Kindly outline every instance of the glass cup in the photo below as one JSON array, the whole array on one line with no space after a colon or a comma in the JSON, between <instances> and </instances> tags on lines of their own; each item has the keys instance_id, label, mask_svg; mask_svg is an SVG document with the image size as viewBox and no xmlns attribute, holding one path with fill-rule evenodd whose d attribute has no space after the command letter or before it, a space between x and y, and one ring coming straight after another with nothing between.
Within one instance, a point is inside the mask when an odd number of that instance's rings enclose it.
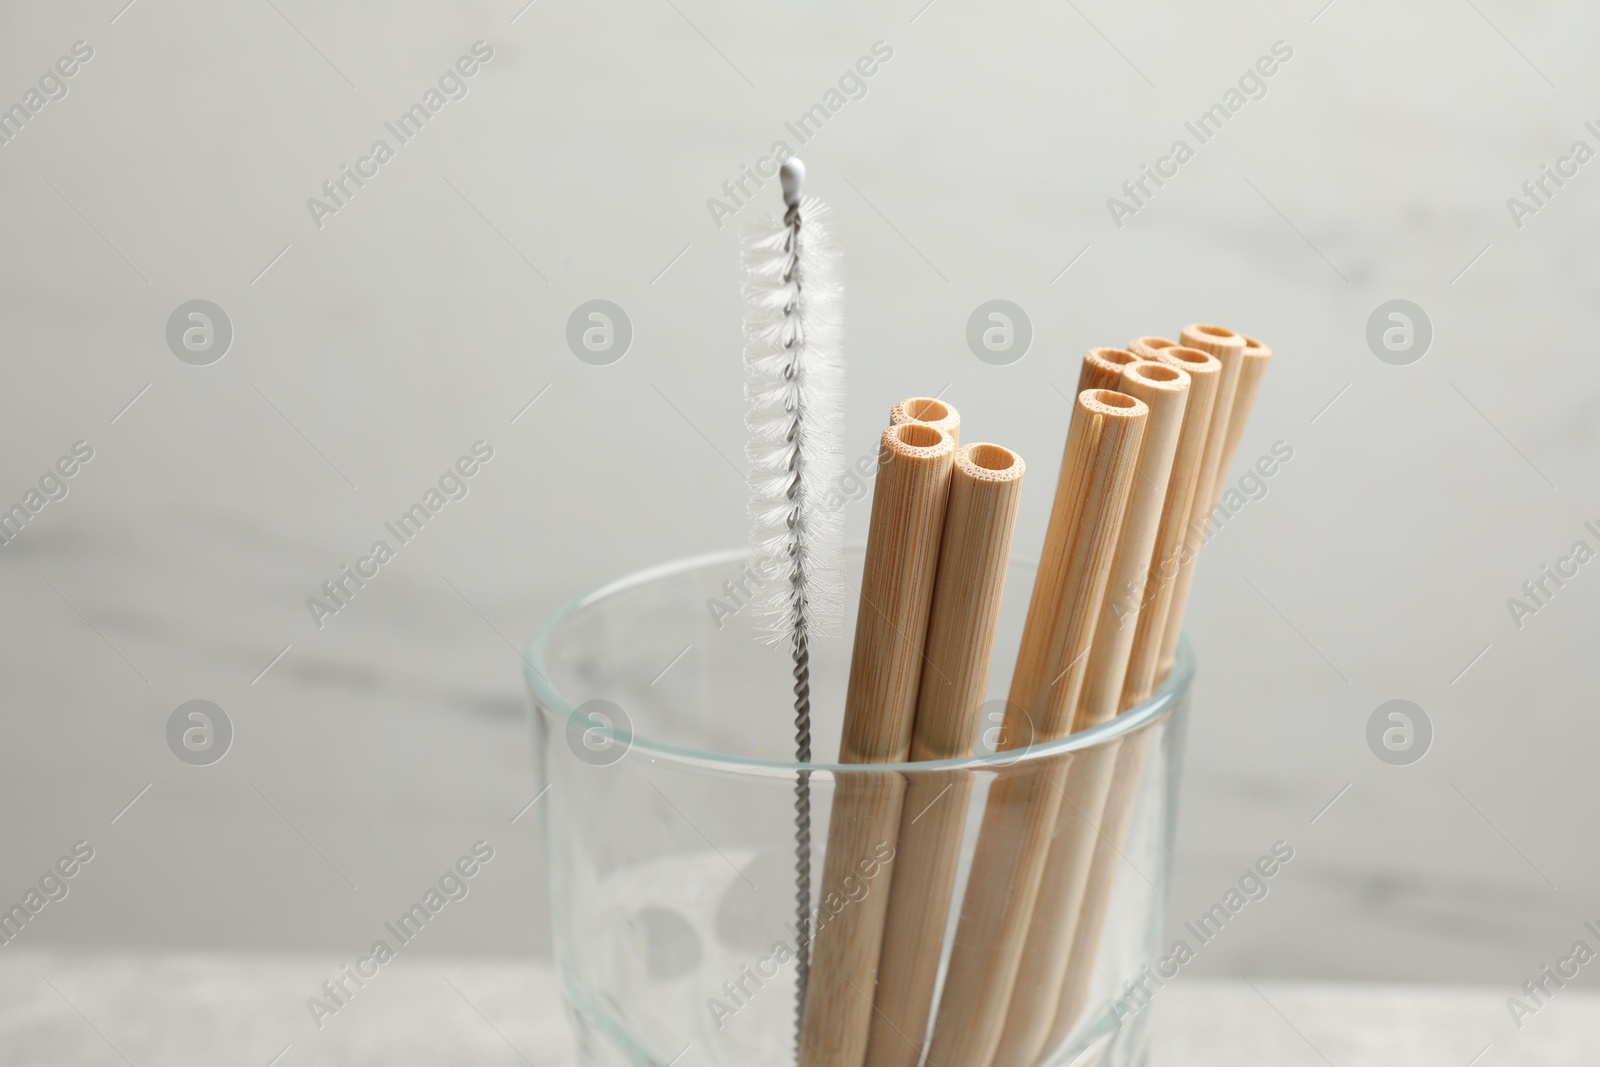
<instances>
[{"instance_id":1,"label":"glass cup","mask_svg":"<svg viewBox=\"0 0 1600 1067\"><path fill-rule=\"evenodd\" d=\"M565 606L540 630L523 661L534 704L535 753L545 835L556 960L585 1067L779 1067L796 1061L798 957L830 920L857 933L888 906L897 841L881 841L839 893L821 884L836 805L847 813L851 795L888 786L904 800L901 819L913 820L924 798L956 805L960 845L952 896L932 986L942 986L990 785L1005 777L1057 774L1064 780L1056 843L1078 836L1084 860L1076 881L1044 879L1024 949L1048 916L1072 919L1064 979L1032 1022L1045 1046L1019 1060L1028 1067L1138 1064L1149 1034L1148 992L1159 987L1142 969L1161 957L1183 727L1193 666L1186 643L1170 675L1149 700L1106 723L1057 741L1006 748L999 725L1035 571L1031 563L1011 563L976 756L966 759L882 765L796 764L790 649L761 642L746 601L760 580L737 549L669 563L628 576ZM811 642L813 753L837 753L856 606L853 596L838 636ZM1074 797L1074 768L1102 767L1104 810ZM796 832L801 796L809 798L809 839ZM860 573L862 552L846 552L845 574ZM912 1062L923 1033L899 1036ZM803 880L811 900L802 922L797 887ZM811 993L835 977L811 972ZM881 1010L862 1016L881 1026Z\"/></svg>"}]
</instances>

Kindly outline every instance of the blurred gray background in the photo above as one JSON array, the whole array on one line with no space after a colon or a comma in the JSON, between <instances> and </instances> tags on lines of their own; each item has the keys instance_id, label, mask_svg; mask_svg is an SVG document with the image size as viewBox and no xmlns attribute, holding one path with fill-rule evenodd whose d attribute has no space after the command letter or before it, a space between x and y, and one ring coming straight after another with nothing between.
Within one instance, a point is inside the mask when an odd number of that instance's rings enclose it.
<instances>
[{"instance_id":1,"label":"blurred gray background","mask_svg":"<svg viewBox=\"0 0 1600 1067\"><path fill-rule=\"evenodd\" d=\"M16 503L81 439L95 454L1 552L0 896L8 905L80 838L97 854L22 936L31 946L347 952L481 838L497 855L424 951L529 956L550 951L537 817L518 817L535 795L517 649L565 599L637 567L745 540L737 224L778 204L775 184L719 228L706 201L784 139L838 213L850 287L848 455L867 453L893 400L938 392L964 412L966 440L1002 440L1031 462L1017 551L1040 543L1081 351L1207 319L1265 338L1277 351L1231 477L1282 440L1294 456L1207 547L1187 618L1201 664L1178 850L1174 921L1204 910L1276 839L1293 843L1297 861L1195 966L1213 974L1518 984L1565 951L1600 909L1593 781L1600 563L1589 563L1519 629L1505 602L1600 524L1600 371L1595 358L1600 161L1588 163L1518 228L1505 202L1600 124L1592 6L1516 0L1063 3L737 4L708 0L500 3L104 2L0 8L0 105L18 101L79 40L94 53L0 151L0 506ZM304 604L481 439L495 450L469 488L319 630ZM1279 40L1294 51L1253 99L1120 229L1106 205ZM478 40L494 55L337 213L315 222L305 202L356 160ZM167 717L193 698L222 706L237 733L224 761L198 769L168 751ZM980 362L964 341L968 315L990 298L1020 304L1035 330L1026 355L1005 367ZM597 297L622 306L635 332L624 359L602 367L579 361L564 340L569 314ZM1390 767L1367 748L1367 718L1394 697L1422 706L1435 734L1422 762ZM235 334L224 359L196 367L168 349L168 316L195 298L221 306ZM1420 362L1389 366L1368 347L1367 318L1403 297L1425 310L1434 338ZM785 130L881 40L893 54L804 147ZM851 505L850 534L864 536L868 506Z\"/></svg>"}]
</instances>

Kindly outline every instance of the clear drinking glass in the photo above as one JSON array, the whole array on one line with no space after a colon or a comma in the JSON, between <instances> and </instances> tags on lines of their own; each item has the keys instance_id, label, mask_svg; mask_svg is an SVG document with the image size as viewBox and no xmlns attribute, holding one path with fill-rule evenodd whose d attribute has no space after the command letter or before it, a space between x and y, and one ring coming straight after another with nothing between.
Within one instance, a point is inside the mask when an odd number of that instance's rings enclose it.
<instances>
[{"instance_id":1,"label":"clear drinking glass","mask_svg":"<svg viewBox=\"0 0 1600 1067\"><path fill-rule=\"evenodd\" d=\"M1035 573L1031 563L1010 565L978 751L971 759L885 765L795 764L791 652L758 640L745 601L757 582L740 550L664 564L620 580L564 606L538 633L524 661L535 706L535 751L545 831L556 959L585 1067L774 1067L796 1063L797 780L808 771L810 809L809 880L815 909L834 797L842 782L904 779L907 795L935 796L954 777L970 787L965 834L939 971L946 967L989 784L1000 774L1030 773L1079 759L1117 767L1105 815L1076 831L1094 836L1095 861L1082 902L1041 896L1035 910L1069 906L1077 915L1074 957L1040 1065L1138 1063L1148 1037L1149 1013L1113 1001L1161 954L1180 752L1192 663L1186 644L1171 674L1149 701L1070 739L999 751L1001 710ZM837 753L854 621L854 597L838 636L811 644L813 753L824 760ZM892 859L861 880L865 893L888 892ZM845 574L860 574L860 548L846 553ZM1080 818L1062 805L1061 827Z\"/></svg>"}]
</instances>

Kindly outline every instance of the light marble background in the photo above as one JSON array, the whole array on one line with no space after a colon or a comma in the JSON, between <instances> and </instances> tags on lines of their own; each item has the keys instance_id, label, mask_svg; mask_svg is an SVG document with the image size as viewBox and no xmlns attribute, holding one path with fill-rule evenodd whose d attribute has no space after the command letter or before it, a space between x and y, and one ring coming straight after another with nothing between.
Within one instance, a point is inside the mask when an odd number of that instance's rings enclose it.
<instances>
[{"instance_id":1,"label":"light marble background","mask_svg":"<svg viewBox=\"0 0 1600 1067\"><path fill-rule=\"evenodd\" d=\"M715 227L704 203L880 39L895 55L802 152L849 250L850 449L865 453L895 398L939 391L964 411L968 439L1001 438L1033 462L1017 551L1040 543L1080 351L1205 318L1266 337L1277 350L1240 461L1287 440L1295 457L1207 549L1188 617L1201 665L1173 902L1175 921L1204 909L1275 839L1291 840L1299 858L1194 966L1210 975L1478 983L1509 995L1600 916L1593 779L1600 571L1591 564L1519 631L1505 601L1600 519L1595 223L1600 220L1600 162L1591 163L1519 231L1504 202L1600 118L1593 7L1522 0L1011 4L734 4L705 0L430 4L116 1L0 8L0 102L13 101L80 38L96 55L0 155L0 500L8 505L79 438L96 457L1 555L0 897L11 901L78 838L98 855L24 934L31 947L340 953L482 837L498 855L428 951L519 957L549 953L537 820L510 821L534 795L514 648L563 600L622 572L744 539L736 226ZM479 438L496 449L471 489L320 632L304 602ZM1295 58L1138 216L1115 228L1104 202L1279 39ZM336 216L313 226L305 202L479 38L496 50L480 74ZM1367 716L1395 696L1419 702L1435 724L1433 751L1410 768L1384 766L1365 747ZM996 296L1020 303L1036 328L1027 357L1005 368L975 360L962 336L972 308ZM238 735L222 763L196 770L166 750L167 715L194 697L223 705ZM197 296L222 305L237 333L227 358L207 368L180 363L163 340L172 309ZM596 296L624 306L637 334L621 363L589 367L565 349L567 315ZM1396 296L1426 308L1436 337L1421 363L1393 368L1366 349L1367 315Z\"/></svg>"}]
</instances>

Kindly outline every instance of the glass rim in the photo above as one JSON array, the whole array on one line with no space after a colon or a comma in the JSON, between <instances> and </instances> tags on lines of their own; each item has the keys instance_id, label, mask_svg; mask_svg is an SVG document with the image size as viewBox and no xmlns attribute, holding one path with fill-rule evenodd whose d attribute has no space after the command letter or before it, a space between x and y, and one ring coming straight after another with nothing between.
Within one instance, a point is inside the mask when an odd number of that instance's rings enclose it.
<instances>
[{"instance_id":1,"label":"glass rim","mask_svg":"<svg viewBox=\"0 0 1600 1067\"><path fill-rule=\"evenodd\" d=\"M928 772L956 770L999 770L1109 743L1168 716L1192 681L1196 666L1186 633L1180 639L1173 667L1148 698L1103 723L1051 741L1037 742L1021 748L949 759L892 763L845 763L763 759L689 748L633 731L626 741L630 749L640 749L653 757L680 764L738 773L792 777L799 771L830 774L885 770ZM619 593L668 577L711 566L748 559L750 549L740 548L706 552L649 566L618 578L567 601L540 626L522 654L524 678L534 696L538 712L570 723L578 707L556 688L546 672L546 653L551 639L561 625L578 612ZM1008 564L1037 569L1037 560L1013 558ZM850 542L845 548L861 549L865 542Z\"/></svg>"}]
</instances>

